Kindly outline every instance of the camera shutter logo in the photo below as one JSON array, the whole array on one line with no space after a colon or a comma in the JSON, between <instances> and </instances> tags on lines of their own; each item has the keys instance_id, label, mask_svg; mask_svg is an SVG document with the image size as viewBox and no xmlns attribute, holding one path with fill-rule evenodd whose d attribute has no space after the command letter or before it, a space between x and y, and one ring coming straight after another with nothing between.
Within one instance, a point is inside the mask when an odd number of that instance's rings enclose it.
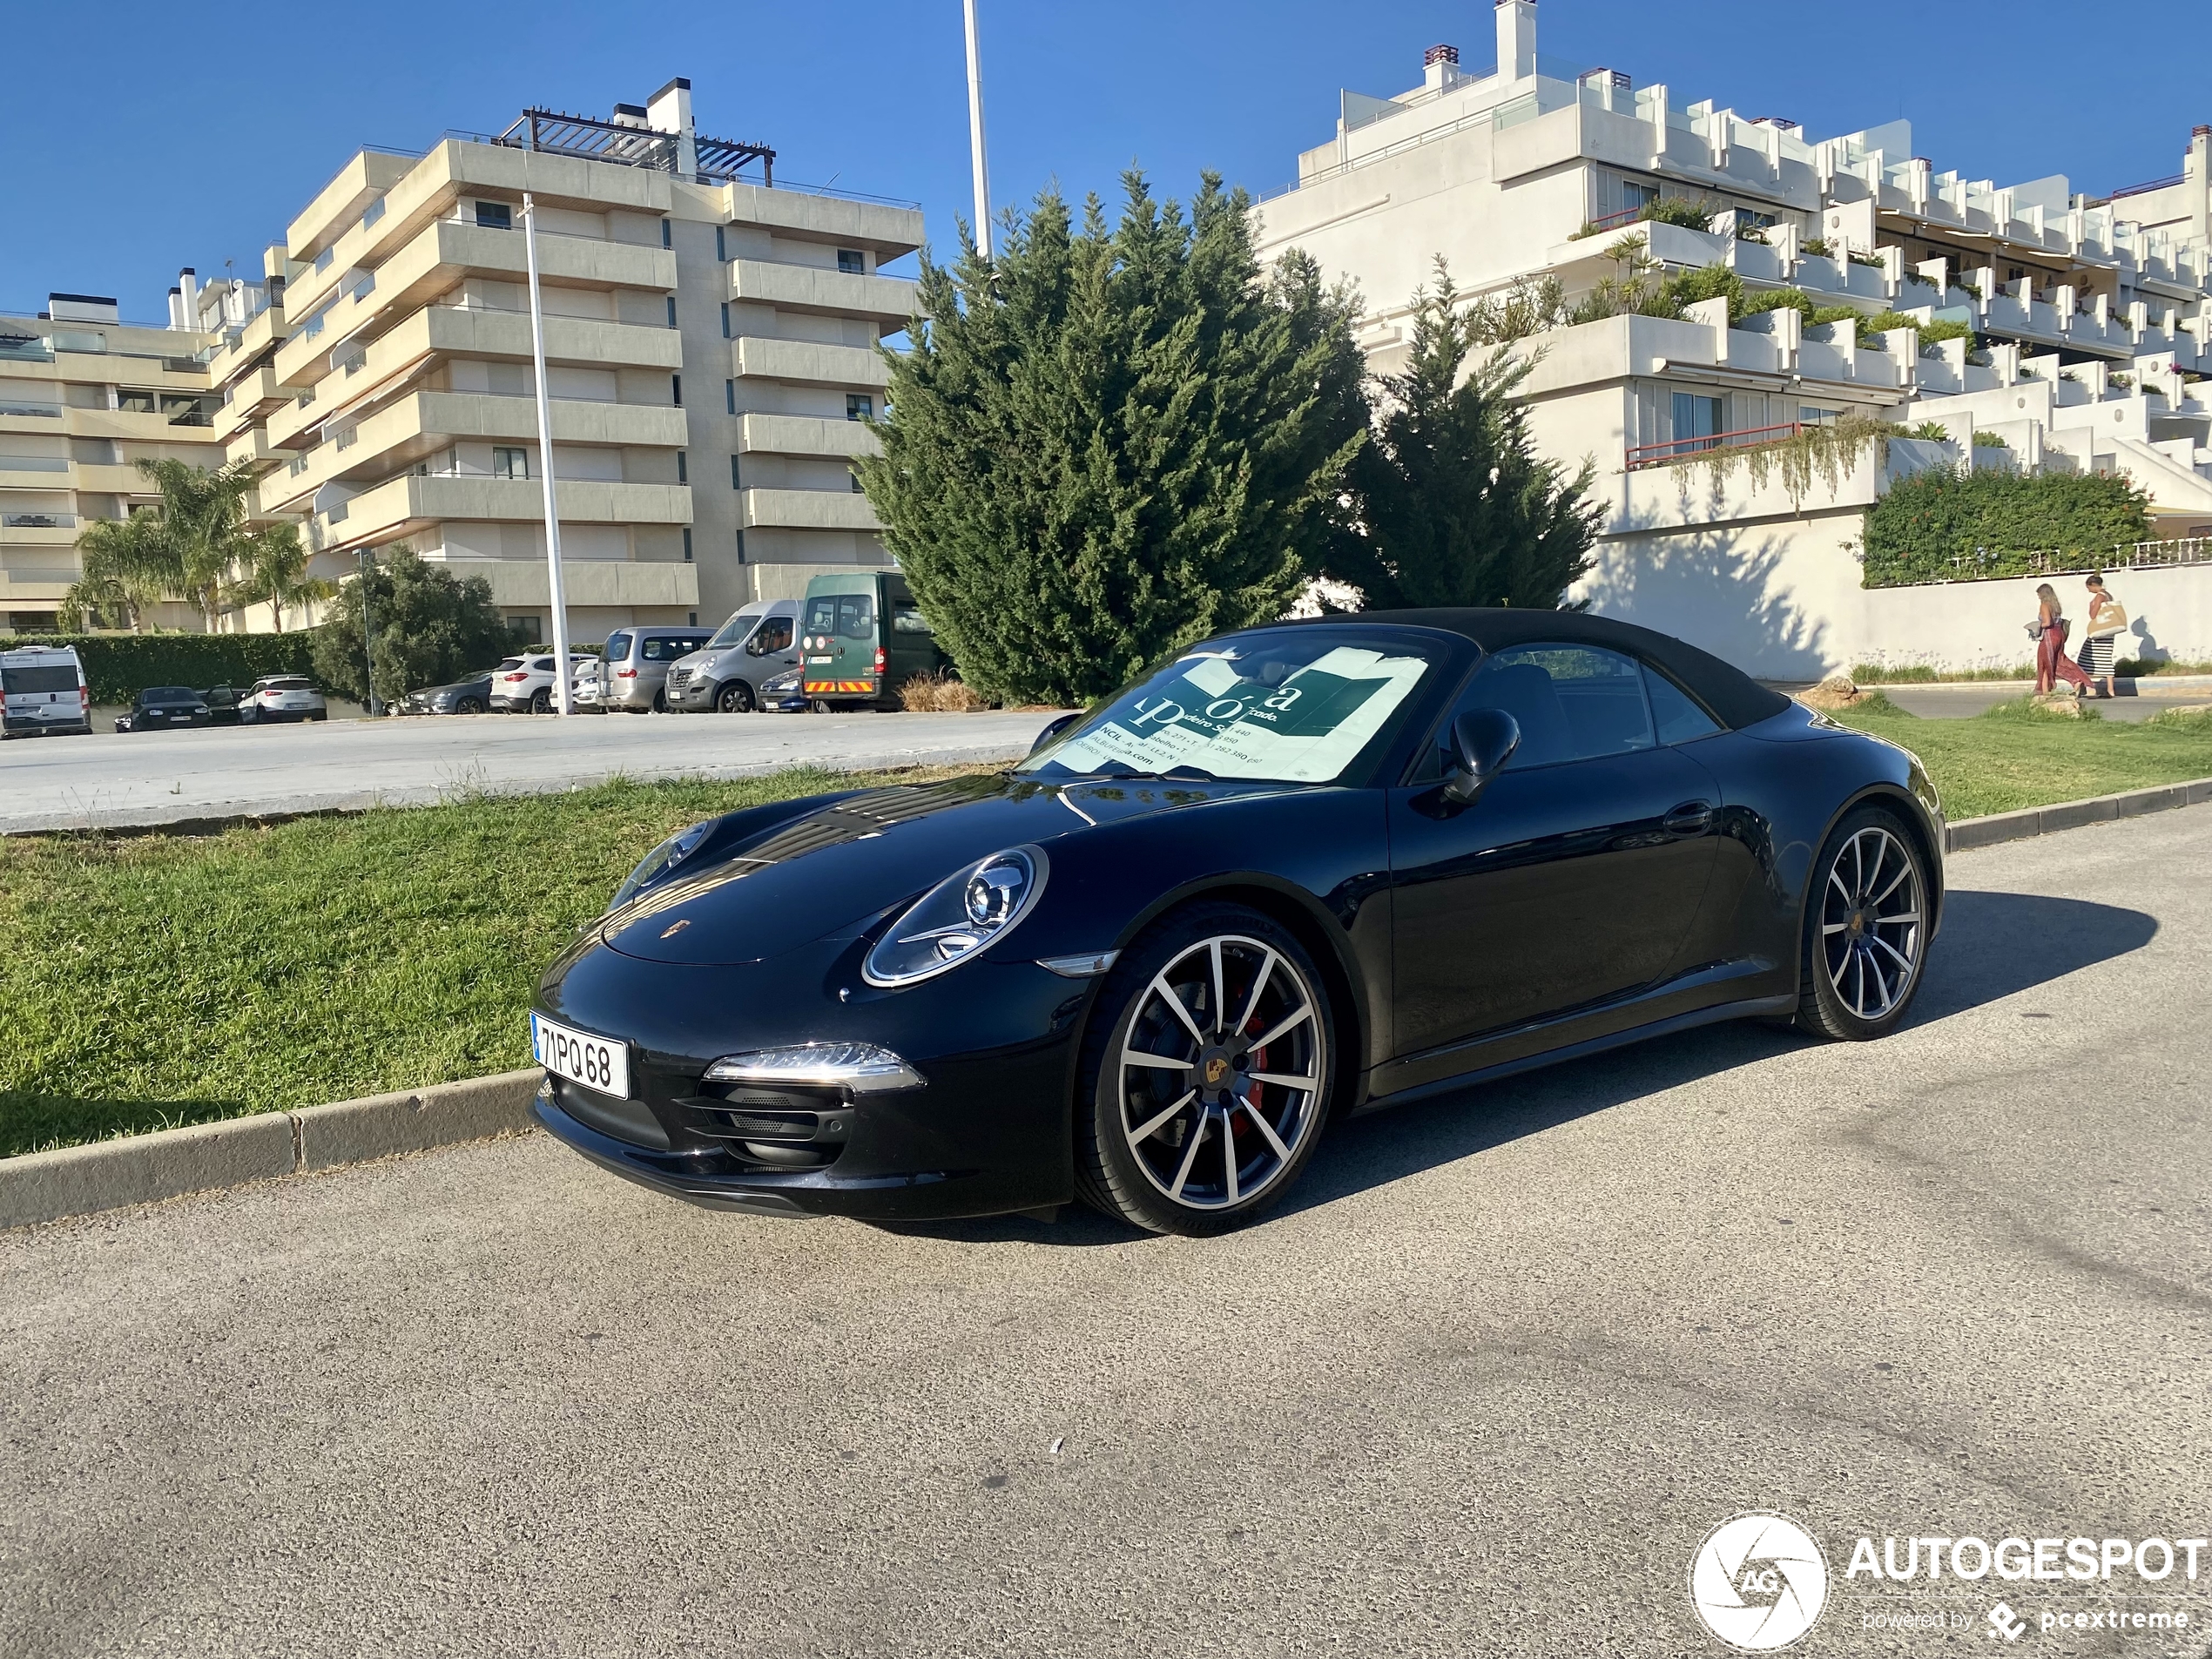
<instances>
[{"instance_id":1,"label":"camera shutter logo","mask_svg":"<svg viewBox=\"0 0 2212 1659\"><path fill-rule=\"evenodd\" d=\"M1753 1512L1730 1519L1709 1534L1694 1556L1689 1580L1690 1600L1701 1621L1717 1639L1743 1652L1769 1652L1791 1646L1813 1628L1825 1603L1828 1570L1817 1541L1804 1529L1784 1516Z\"/></svg>"}]
</instances>

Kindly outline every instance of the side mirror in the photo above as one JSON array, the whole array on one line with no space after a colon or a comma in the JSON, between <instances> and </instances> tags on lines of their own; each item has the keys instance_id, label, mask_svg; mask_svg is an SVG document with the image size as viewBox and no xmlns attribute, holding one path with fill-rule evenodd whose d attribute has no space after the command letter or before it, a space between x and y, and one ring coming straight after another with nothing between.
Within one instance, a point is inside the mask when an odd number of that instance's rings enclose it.
<instances>
[{"instance_id":1,"label":"side mirror","mask_svg":"<svg viewBox=\"0 0 2212 1659\"><path fill-rule=\"evenodd\" d=\"M1521 742L1521 732L1514 717L1499 709L1478 709L1460 716L1453 724L1452 737L1453 759L1440 792L1447 801L1462 806L1472 802L1508 761Z\"/></svg>"},{"instance_id":2,"label":"side mirror","mask_svg":"<svg viewBox=\"0 0 2212 1659\"><path fill-rule=\"evenodd\" d=\"M1081 711L1059 716L1050 722L1039 732L1028 752L1032 755L1055 740L1076 722L1085 718Z\"/></svg>"}]
</instances>

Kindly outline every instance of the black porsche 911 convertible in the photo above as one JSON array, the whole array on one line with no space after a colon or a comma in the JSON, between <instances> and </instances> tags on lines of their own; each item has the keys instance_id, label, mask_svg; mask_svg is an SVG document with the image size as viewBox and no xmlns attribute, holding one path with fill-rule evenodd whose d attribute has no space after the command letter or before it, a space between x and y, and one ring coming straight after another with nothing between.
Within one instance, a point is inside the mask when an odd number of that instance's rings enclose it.
<instances>
[{"instance_id":1,"label":"black porsche 911 convertible","mask_svg":"<svg viewBox=\"0 0 2212 1659\"><path fill-rule=\"evenodd\" d=\"M1909 752L1831 723L1673 637L1573 612L1468 610L1352 614L1258 628L1199 644L1090 716L1065 718L1007 774L815 797L739 812L687 829L654 851L542 981L531 1035L548 1076L536 1110L552 1134L616 1172L690 1201L753 1212L933 1218L1045 1209L1077 1197L1149 1230L1204 1234L1247 1221L1293 1184L1331 1118L1693 1025L1744 1016L1786 1018L1827 1038L1878 1038L1902 1021L1919 982L1942 906L1944 825L1935 792Z\"/></svg>"}]
</instances>

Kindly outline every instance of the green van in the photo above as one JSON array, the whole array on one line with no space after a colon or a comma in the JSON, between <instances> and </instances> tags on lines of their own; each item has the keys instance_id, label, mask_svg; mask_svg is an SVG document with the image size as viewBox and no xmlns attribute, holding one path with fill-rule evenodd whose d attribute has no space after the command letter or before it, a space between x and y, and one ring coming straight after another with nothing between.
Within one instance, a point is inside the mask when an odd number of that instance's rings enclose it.
<instances>
[{"instance_id":1,"label":"green van","mask_svg":"<svg viewBox=\"0 0 2212 1659\"><path fill-rule=\"evenodd\" d=\"M800 618L803 694L817 710L862 707L899 708L899 688L915 675L933 673L949 664L902 576L895 571L860 571L815 577L808 583Z\"/></svg>"}]
</instances>

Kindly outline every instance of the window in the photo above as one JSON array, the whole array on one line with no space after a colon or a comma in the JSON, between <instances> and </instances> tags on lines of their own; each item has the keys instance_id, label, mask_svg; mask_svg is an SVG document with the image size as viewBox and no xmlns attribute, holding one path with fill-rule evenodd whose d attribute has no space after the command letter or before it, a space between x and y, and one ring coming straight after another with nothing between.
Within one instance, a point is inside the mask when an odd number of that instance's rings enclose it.
<instances>
[{"instance_id":1,"label":"window","mask_svg":"<svg viewBox=\"0 0 2212 1659\"><path fill-rule=\"evenodd\" d=\"M1725 430L1725 399L1681 391L1672 393L1672 452L1676 454L1714 448L1716 437Z\"/></svg>"},{"instance_id":2,"label":"window","mask_svg":"<svg viewBox=\"0 0 2212 1659\"><path fill-rule=\"evenodd\" d=\"M314 272L319 274L328 268L334 260L334 246L322 249L314 258L313 267Z\"/></svg>"},{"instance_id":3,"label":"window","mask_svg":"<svg viewBox=\"0 0 2212 1659\"><path fill-rule=\"evenodd\" d=\"M687 453L679 449L676 454L678 481L679 484L688 484L687 466Z\"/></svg>"},{"instance_id":4,"label":"window","mask_svg":"<svg viewBox=\"0 0 2212 1659\"><path fill-rule=\"evenodd\" d=\"M746 653L756 656L767 656L788 651L792 644L793 619L786 616L770 617L762 623L745 646Z\"/></svg>"},{"instance_id":5,"label":"window","mask_svg":"<svg viewBox=\"0 0 2212 1659\"><path fill-rule=\"evenodd\" d=\"M726 379L725 383L725 402L727 413L734 416L738 413L735 401L734 379Z\"/></svg>"},{"instance_id":6,"label":"window","mask_svg":"<svg viewBox=\"0 0 2212 1659\"><path fill-rule=\"evenodd\" d=\"M693 562L692 530L689 526L682 528L683 562L689 563Z\"/></svg>"},{"instance_id":7,"label":"window","mask_svg":"<svg viewBox=\"0 0 2212 1659\"><path fill-rule=\"evenodd\" d=\"M874 613L873 596L864 593L815 596L809 600L805 627L806 633L820 636L835 634L866 642L874 637Z\"/></svg>"},{"instance_id":8,"label":"window","mask_svg":"<svg viewBox=\"0 0 2212 1659\"><path fill-rule=\"evenodd\" d=\"M718 260L726 261L728 258L725 239L725 228L718 225L715 229L717 255ZM725 311L726 316L726 306Z\"/></svg>"},{"instance_id":9,"label":"window","mask_svg":"<svg viewBox=\"0 0 2212 1659\"><path fill-rule=\"evenodd\" d=\"M856 470L848 470L848 476L851 493L864 493L862 483Z\"/></svg>"},{"instance_id":10,"label":"window","mask_svg":"<svg viewBox=\"0 0 2212 1659\"><path fill-rule=\"evenodd\" d=\"M838 250L838 268L840 273L854 274L866 274L865 255L861 250L842 249Z\"/></svg>"},{"instance_id":11,"label":"window","mask_svg":"<svg viewBox=\"0 0 2212 1659\"><path fill-rule=\"evenodd\" d=\"M343 360L342 367L344 374L350 376L358 373L364 368L366 360L365 351L356 351Z\"/></svg>"},{"instance_id":12,"label":"window","mask_svg":"<svg viewBox=\"0 0 2212 1659\"><path fill-rule=\"evenodd\" d=\"M660 222L660 239L662 248L672 248L672 233L671 221L664 218Z\"/></svg>"},{"instance_id":13,"label":"window","mask_svg":"<svg viewBox=\"0 0 2212 1659\"><path fill-rule=\"evenodd\" d=\"M738 455L733 455L730 457L731 464L731 482L733 489L742 489L743 486L740 481L739 459Z\"/></svg>"},{"instance_id":14,"label":"window","mask_svg":"<svg viewBox=\"0 0 2212 1659\"><path fill-rule=\"evenodd\" d=\"M848 394L846 397L846 417L849 421L864 421L872 418L874 411L871 395Z\"/></svg>"},{"instance_id":15,"label":"window","mask_svg":"<svg viewBox=\"0 0 2212 1659\"><path fill-rule=\"evenodd\" d=\"M721 333L725 339L732 337L730 306L727 302L723 302L720 307Z\"/></svg>"},{"instance_id":16,"label":"window","mask_svg":"<svg viewBox=\"0 0 2212 1659\"><path fill-rule=\"evenodd\" d=\"M1501 651L1486 658L1452 717L1479 708L1496 708L1512 715L1521 728L1521 742L1508 764L1510 769L1523 769L1651 749L1656 741L1640 664L1633 659L1600 647L1541 644ZM1440 746L1450 744L1450 721L1440 730ZM1431 764L1436 776L1450 757L1440 754Z\"/></svg>"},{"instance_id":17,"label":"window","mask_svg":"<svg viewBox=\"0 0 2212 1659\"><path fill-rule=\"evenodd\" d=\"M677 303L672 294L666 297L666 326L672 330L678 327Z\"/></svg>"},{"instance_id":18,"label":"window","mask_svg":"<svg viewBox=\"0 0 2212 1659\"><path fill-rule=\"evenodd\" d=\"M626 632L617 632L610 635L605 643L602 652L603 661L609 664L628 661L631 648L632 636Z\"/></svg>"},{"instance_id":19,"label":"window","mask_svg":"<svg viewBox=\"0 0 2212 1659\"><path fill-rule=\"evenodd\" d=\"M911 597L900 597L894 599L893 632L921 636L933 636L934 631Z\"/></svg>"},{"instance_id":20,"label":"window","mask_svg":"<svg viewBox=\"0 0 2212 1659\"><path fill-rule=\"evenodd\" d=\"M1630 217L1660 198L1662 192L1656 184L1631 179L1601 167L1595 172L1595 210L1592 218L1598 221Z\"/></svg>"},{"instance_id":21,"label":"window","mask_svg":"<svg viewBox=\"0 0 2212 1659\"><path fill-rule=\"evenodd\" d=\"M671 398L673 407L681 408L683 404L681 374L671 374Z\"/></svg>"},{"instance_id":22,"label":"window","mask_svg":"<svg viewBox=\"0 0 2212 1659\"><path fill-rule=\"evenodd\" d=\"M698 624L698 613L695 610L687 612L689 625L695 627Z\"/></svg>"},{"instance_id":23,"label":"window","mask_svg":"<svg viewBox=\"0 0 2212 1659\"><path fill-rule=\"evenodd\" d=\"M498 447L493 450L493 474L496 477L512 480L527 480L529 475L527 451L523 448Z\"/></svg>"},{"instance_id":24,"label":"window","mask_svg":"<svg viewBox=\"0 0 2212 1659\"><path fill-rule=\"evenodd\" d=\"M497 202L479 201L475 204L475 222L479 227L506 229L512 229L512 209L509 204Z\"/></svg>"},{"instance_id":25,"label":"window","mask_svg":"<svg viewBox=\"0 0 2212 1659\"><path fill-rule=\"evenodd\" d=\"M115 407L118 411L152 414L156 413L157 397L154 392L126 388L117 388Z\"/></svg>"},{"instance_id":26,"label":"window","mask_svg":"<svg viewBox=\"0 0 2212 1659\"><path fill-rule=\"evenodd\" d=\"M1804 426L1832 427L1839 422L1842 414L1840 410L1801 405L1798 411L1797 420Z\"/></svg>"},{"instance_id":27,"label":"window","mask_svg":"<svg viewBox=\"0 0 2212 1659\"><path fill-rule=\"evenodd\" d=\"M364 210L360 224L364 229L375 224L384 216L386 206L385 198L381 196L376 199Z\"/></svg>"},{"instance_id":28,"label":"window","mask_svg":"<svg viewBox=\"0 0 2212 1659\"><path fill-rule=\"evenodd\" d=\"M1722 727L1669 680L1645 664L1644 678L1656 727L1657 741L1663 745L1688 743L1720 731Z\"/></svg>"}]
</instances>

